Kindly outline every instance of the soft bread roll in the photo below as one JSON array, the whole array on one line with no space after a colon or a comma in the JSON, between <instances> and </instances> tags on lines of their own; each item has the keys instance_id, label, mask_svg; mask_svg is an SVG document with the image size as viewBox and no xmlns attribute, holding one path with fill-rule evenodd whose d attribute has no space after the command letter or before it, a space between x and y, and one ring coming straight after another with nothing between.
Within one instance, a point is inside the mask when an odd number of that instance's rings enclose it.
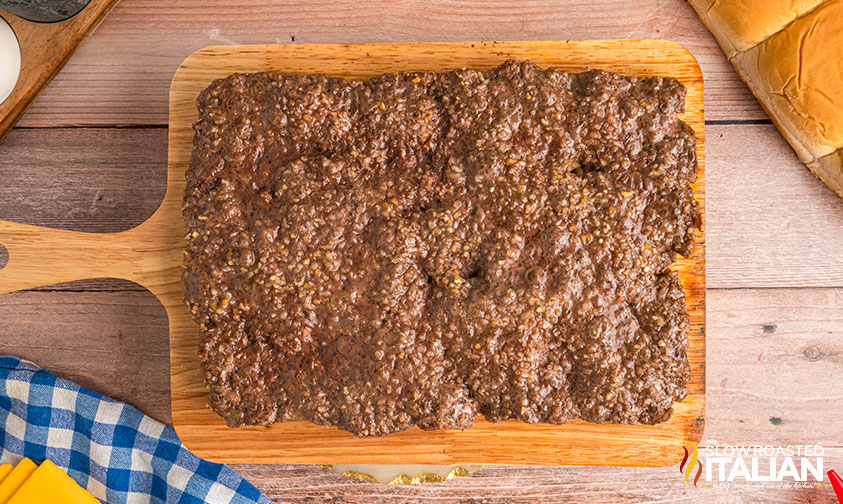
<instances>
[{"instance_id":1,"label":"soft bread roll","mask_svg":"<svg viewBox=\"0 0 843 504\"><path fill-rule=\"evenodd\" d=\"M823 182L843 199L843 148L830 155L824 157L815 162L815 166L809 166L814 174L823 181Z\"/></svg>"},{"instance_id":2,"label":"soft bread roll","mask_svg":"<svg viewBox=\"0 0 843 504\"><path fill-rule=\"evenodd\" d=\"M824 1L822 0L689 0L706 25L715 35L724 51L730 58L737 52L745 51L779 31L794 19L811 10Z\"/></svg>"},{"instance_id":3,"label":"soft bread roll","mask_svg":"<svg viewBox=\"0 0 843 504\"><path fill-rule=\"evenodd\" d=\"M843 0L689 0L718 40L741 77L748 85L783 135L793 147L799 157L822 181L843 198L843 88Z\"/></svg>"},{"instance_id":4,"label":"soft bread roll","mask_svg":"<svg viewBox=\"0 0 843 504\"><path fill-rule=\"evenodd\" d=\"M843 146L843 0L830 0L751 50L737 56L734 61L745 71L745 78L781 128L785 129L797 138L813 160L828 155Z\"/></svg>"}]
</instances>

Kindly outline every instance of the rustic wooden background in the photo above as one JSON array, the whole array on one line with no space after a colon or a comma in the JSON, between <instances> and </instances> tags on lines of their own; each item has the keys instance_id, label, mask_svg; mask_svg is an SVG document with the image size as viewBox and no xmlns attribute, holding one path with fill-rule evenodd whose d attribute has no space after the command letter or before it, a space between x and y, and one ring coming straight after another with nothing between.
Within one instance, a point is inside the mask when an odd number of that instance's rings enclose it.
<instances>
[{"instance_id":1,"label":"rustic wooden background","mask_svg":"<svg viewBox=\"0 0 843 504\"><path fill-rule=\"evenodd\" d=\"M164 195L166 167L167 87L181 59L202 46L224 43L275 43L621 38L663 37L682 43L696 56L704 72L706 91L707 149L708 412L704 439L724 444L821 444L826 447L825 470L843 467L843 203L807 172L744 87L710 35L683 0L467 1L350 0L346 1L246 0L234 3L217 0L123 0L0 145L0 219L85 231L120 231L138 224L151 215ZM20 355L96 390L127 401L159 420L169 422L168 339L165 312L151 294L129 282L105 279L58 285L0 296L0 351ZM385 487L346 479L319 467L288 465L234 467L277 502L389 502L481 503L620 502L836 502L830 488L781 490L691 488L683 482L676 466L657 469L493 466L461 480L421 487Z\"/></svg>"}]
</instances>

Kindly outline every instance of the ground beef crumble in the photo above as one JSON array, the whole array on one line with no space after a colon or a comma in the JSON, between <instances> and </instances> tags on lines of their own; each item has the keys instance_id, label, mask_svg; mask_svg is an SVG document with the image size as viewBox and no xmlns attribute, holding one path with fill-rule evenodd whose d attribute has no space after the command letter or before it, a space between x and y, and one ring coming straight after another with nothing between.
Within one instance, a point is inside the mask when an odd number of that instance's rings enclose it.
<instances>
[{"instance_id":1,"label":"ground beef crumble","mask_svg":"<svg viewBox=\"0 0 843 504\"><path fill-rule=\"evenodd\" d=\"M633 78L603 71L572 74L513 60L488 71L388 74L363 82L319 75L237 74L213 82L198 98L199 112L183 207L187 233L183 280L185 303L201 328L199 352L212 408L231 426L272 423L299 417L364 436L384 435L417 425L424 429L463 429L472 425L478 413L495 422L510 419L558 424L577 418L600 423L659 423L671 417L673 402L686 396L689 321L677 274L667 270L678 254L690 254L698 210L690 184L696 179L695 135L676 115L684 108L685 89L675 78Z\"/></svg>"}]
</instances>

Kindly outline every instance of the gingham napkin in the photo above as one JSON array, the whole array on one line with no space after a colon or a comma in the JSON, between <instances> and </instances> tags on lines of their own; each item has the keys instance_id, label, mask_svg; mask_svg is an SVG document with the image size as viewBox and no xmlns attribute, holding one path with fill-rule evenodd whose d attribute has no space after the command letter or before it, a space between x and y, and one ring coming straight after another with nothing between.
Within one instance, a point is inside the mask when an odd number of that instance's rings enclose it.
<instances>
[{"instance_id":1,"label":"gingham napkin","mask_svg":"<svg viewBox=\"0 0 843 504\"><path fill-rule=\"evenodd\" d=\"M251 503L272 504L257 489L227 466L209 462L196 457L182 445L173 429L150 418L131 406L105 397L59 377L31 363L12 356L0 355L0 462L16 463L24 456L38 462L49 458L98 499L109 504L132 503Z\"/></svg>"}]
</instances>

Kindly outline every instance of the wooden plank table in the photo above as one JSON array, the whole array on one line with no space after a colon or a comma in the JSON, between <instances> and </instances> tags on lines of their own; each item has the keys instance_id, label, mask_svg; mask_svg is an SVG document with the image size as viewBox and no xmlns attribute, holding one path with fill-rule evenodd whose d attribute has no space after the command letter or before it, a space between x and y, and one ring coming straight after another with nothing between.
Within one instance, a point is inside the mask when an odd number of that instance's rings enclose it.
<instances>
[{"instance_id":1,"label":"wooden plank table","mask_svg":"<svg viewBox=\"0 0 843 504\"><path fill-rule=\"evenodd\" d=\"M165 191L168 85L180 61L197 48L218 43L272 43L621 38L662 37L682 43L698 58L706 80L707 236L707 415L705 438L723 444L823 444L826 469L843 469L843 309L843 204L804 168L740 82L714 41L683 0L511 1L335 1L306 4L293 0L203 1L201 8L192 0L123 0L0 145L0 219L84 231L120 231L138 224L154 212ZM168 334L164 310L151 294L129 282L105 279L58 285L0 296L0 352L17 354L99 391L130 402L158 420L169 422ZM836 502L829 488L777 490L693 488L680 479L678 468L552 467L497 466L451 482L417 487L386 487L350 480L315 466L287 465L251 466L234 466L276 502L434 502L438 503L663 502Z\"/></svg>"}]
</instances>

